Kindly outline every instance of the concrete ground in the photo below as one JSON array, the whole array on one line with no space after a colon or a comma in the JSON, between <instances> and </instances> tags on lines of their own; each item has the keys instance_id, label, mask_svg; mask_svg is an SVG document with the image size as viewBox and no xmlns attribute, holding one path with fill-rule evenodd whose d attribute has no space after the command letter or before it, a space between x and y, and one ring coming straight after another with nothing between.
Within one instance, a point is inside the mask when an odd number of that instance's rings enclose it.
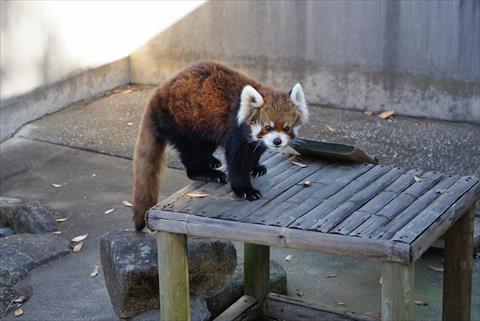
<instances>
[{"instance_id":1,"label":"concrete ground","mask_svg":"<svg viewBox=\"0 0 480 321\"><path fill-rule=\"evenodd\" d=\"M125 87L88 103L82 103L24 126L15 136L0 145L0 195L16 197L48 205L59 210L69 219L59 226L64 236L69 238L89 232L83 250L35 269L17 286L30 294L30 299L23 305L24 314L19 320L118 320L112 309L101 271L95 279L88 277L95 265L100 265L99 250L99 239L102 234L116 228L131 228L130 209L122 205L122 200L130 200L132 186L131 159L135 135L143 108L152 92L151 87ZM306 137L361 145L369 154L376 155L382 163L480 176L480 127L475 125L395 117L390 122L358 112L312 107L312 120L301 132ZM380 311L380 263L363 260L285 249L272 249L272 257L283 265L287 271L289 295L303 294L303 299L311 300L333 305L344 303L343 307L359 314ZM434 253L428 253L416 265L414 298L426 302L428 306L415 306L416 320L439 320L441 315L442 273L432 271L429 267L442 267L442 256ZM189 183L182 170L169 168L162 189L163 198ZM480 320L480 288L473 286L472 320ZM480 258L474 260L474 284L480 284ZM172 167L180 167L172 153L169 163ZM241 244L237 244L241 260L243 252ZM17 319L10 313L4 320ZM284 257L291 254L293 259L287 262ZM116 209L110 214L103 213L110 208ZM52 187L51 183L62 184L59 188Z\"/></svg>"}]
</instances>

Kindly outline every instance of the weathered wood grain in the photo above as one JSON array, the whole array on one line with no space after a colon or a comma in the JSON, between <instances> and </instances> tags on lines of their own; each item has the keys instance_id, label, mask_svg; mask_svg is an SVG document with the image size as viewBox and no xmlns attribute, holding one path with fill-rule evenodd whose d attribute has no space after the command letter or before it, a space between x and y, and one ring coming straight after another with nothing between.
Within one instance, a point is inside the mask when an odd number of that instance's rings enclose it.
<instances>
[{"instance_id":1,"label":"weathered wood grain","mask_svg":"<svg viewBox=\"0 0 480 321\"><path fill-rule=\"evenodd\" d=\"M471 177L463 177L458 181L448 190L424 210L417 215L406 225L398 232L394 236L391 240L402 242L411 243L450 207L464 194L476 184L478 183L478 179Z\"/></svg>"},{"instance_id":2,"label":"weathered wood grain","mask_svg":"<svg viewBox=\"0 0 480 321\"><path fill-rule=\"evenodd\" d=\"M447 232L445 236L445 248L444 255L445 259L444 272L443 295L443 321L451 320L466 321L470 320L471 299L472 285L472 267L473 245L473 222L475 209L472 206Z\"/></svg>"},{"instance_id":3,"label":"weathered wood grain","mask_svg":"<svg viewBox=\"0 0 480 321\"><path fill-rule=\"evenodd\" d=\"M356 178L327 199L321 202L321 203L293 222L289 226L294 228L303 229L310 229L321 219L349 198L355 193L361 190L391 169L390 167L381 165L379 166L375 166L370 170L366 172L362 175Z\"/></svg>"},{"instance_id":4,"label":"weathered wood grain","mask_svg":"<svg viewBox=\"0 0 480 321\"><path fill-rule=\"evenodd\" d=\"M413 218L424 209L429 205L437 198L441 195L438 191L445 190L451 187L461 177L457 176L451 176L447 177L436 185L430 190L421 196L395 217L391 220L387 222L371 236L371 237L382 239L390 239Z\"/></svg>"},{"instance_id":5,"label":"weathered wood grain","mask_svg":"<svg viewBox=\"0 0 480 321\"><path fill-rule=\"evenodd\" d=\"M413 264L405 265L389 262L384 262L382 265L382 321L413 321L413 294L414 272L414 268Z\"/></svg>"},{"instance_id":6,"label":"weathered wood grain","mask_svg":"<svg viewBox=\"0 0 480 321\"><path fill-rule=\"evenodd\" d=\"M263 304L266 296L269 291L269 284L270 276L269 278L270 264L270 248L269 246L246 243L244 245L244 294L254 297L260 306L260 310L263 310Z\"/></svg>"},{"instance_id":7,"label":"weathered wood grain","mask_svg":"<svg viewBox=\"0 0 480 321\"><path fill-rule=\"evenodd\" d=\"M221 314L212 321L252 321L257 320L260 315L260 306L255 298L247 295L244 295L237 300L237 301Z\"/></svg>"},{"instance_id":8,"label":"weathered wood grain","mask_svg":"<svg viewBox=\"0 0 480 321\"><path fill-rule=\"evenodd\" d=\"M333 307L325 305L319 303L309 302L295 298L277 294L269 293L266 298L264 312L264 316L277 320L300 321L322 320L335 321L375 321L379 320L378 318L356 315L348 310Z\"/></svg>"},{"instance_id":9,"label":"weathered wood grain","mask_svg":"<svg viewBox=\"0 0 480 321\"><path fill-rule=\"evenodd\" d=\"M161 231L157 233L159 280L160 300L160 320L190 320L189 280L188 273L187 244L187 236L183 234L178 234Z\"/></svg>"}]
</instances>

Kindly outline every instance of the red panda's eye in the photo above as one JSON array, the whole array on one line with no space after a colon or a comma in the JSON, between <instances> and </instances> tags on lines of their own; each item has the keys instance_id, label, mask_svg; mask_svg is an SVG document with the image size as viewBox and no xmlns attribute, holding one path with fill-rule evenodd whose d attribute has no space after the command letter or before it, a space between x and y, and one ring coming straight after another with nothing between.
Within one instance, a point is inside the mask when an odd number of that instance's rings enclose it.
<instances>
[{"instance_id":1,"label":"red panda's eye","mask_svg":"<svg viewBox=\"0 0 480 321\"><path fill-rule=\"evenodd\" d=\"M285 126L284 129L285 132L287 132L291 129L290 128L289 126Z\"/></svg>"},{"instance_id":2,"label":"red panda's eye","mask_svg":"<svg viewBox=\"0 0 480 321\"><path fill-rule=\"evenodd\" d=\"M266 131L271 131L273 129L272 126L268 125L266 125L265 128Z\"/></svg>"}]
</instances>

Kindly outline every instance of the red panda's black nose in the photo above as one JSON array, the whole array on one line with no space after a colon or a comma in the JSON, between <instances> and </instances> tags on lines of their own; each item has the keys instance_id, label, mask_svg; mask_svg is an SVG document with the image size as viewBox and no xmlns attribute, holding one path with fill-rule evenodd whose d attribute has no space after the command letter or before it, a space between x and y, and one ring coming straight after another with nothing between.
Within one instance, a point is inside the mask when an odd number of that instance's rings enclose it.
<instances>
[{"instance_id":1,"label":"red panda's black nose","mask_svg":"<svg viewBox=\"0 0 480 321\"><path fill-rule=\"evenodd\" d=\"M277 137L273 140L273 144L277 146L282 144L282 140L278 137Z\"/></svg>"}]
</instances>

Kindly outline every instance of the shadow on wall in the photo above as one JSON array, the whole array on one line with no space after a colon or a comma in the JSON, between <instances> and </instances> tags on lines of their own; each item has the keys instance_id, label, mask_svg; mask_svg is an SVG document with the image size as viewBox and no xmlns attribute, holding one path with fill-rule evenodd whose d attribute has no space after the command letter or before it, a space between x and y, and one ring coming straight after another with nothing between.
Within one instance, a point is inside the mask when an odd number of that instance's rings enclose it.
<instances>
[{"instance_id":1,"label":"shadow on wall","mask_svg":"<svg viewBox=\"0 0 480 321\"><path fill-rule=\"evenodd\" d=\"M135 83L160 83L186 65L199 60L212 59L227 62L269 84L288 90L294 82L300 81L304 84L310 103L363 110L393 110L401 114L451 120L480 122L480 44L476 30L480 30L480 3L468 1L434 1L424 2L402 1L290 1L286 2L266 1L256 2L238 1L206 3L149 41L130 55L131 81Z\"/></svg>"}]
</instances>

